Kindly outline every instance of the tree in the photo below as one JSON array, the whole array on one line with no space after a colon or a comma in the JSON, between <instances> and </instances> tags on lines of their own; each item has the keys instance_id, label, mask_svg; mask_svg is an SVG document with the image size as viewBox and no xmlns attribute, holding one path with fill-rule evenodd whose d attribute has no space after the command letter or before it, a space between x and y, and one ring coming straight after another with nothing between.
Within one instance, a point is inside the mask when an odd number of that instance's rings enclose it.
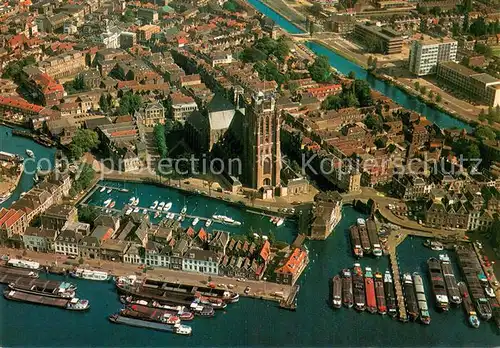
<instances>
[{"instance_id":1,"label":"tree","mask_svg":"<svg viewBox=\"0 0 500 348\"><path fill-rule=\"evenodd\" d=\"M485 35L488 34L488 26L484 18L485 17L480 17L476 19L470 24L469 31L470 34L475 36L476 37L480 37Z\"/></svg>"},{"instance_id":2,"label":"tree","mask_svg":"<svg viewBox=\"0 0 500 348\"><path fill-rule=\"evenodd\" d=\"M78 221L90 224L92 225L95 220L99 215L99 211L97 208L90 206L79 206L78 209Z\"/></svg>"},{"instance_id":3,"label":"tree","mask_svg":"<svg viewBox=\"0 0 500 348\"><path fill-rule=\"evenodd\" d=\"M311 37L312 37L315 31L315 26L314 22L311 21L309 24L309 33Z\"/></svg>"},{"instance_id":4,"label":"tree","mask_svg":"<svg viewBox=\"0 0 500 348\"><path fill-rule=\"evenodd\" d=\"M467 11L464 16L464 18L462 28L462 32L467 33L469 32L469 14Z\"/></svg>"},{"instance_id":5,"label":"tree","mask_svg":"<svg viewBox=\"0 0 500 348\"><path fill-rule=\"evenodd\" d=\"M373 62L373 57L370 55L367 60L367 66L370 67L372 66Z\"/></svg>"},{"instance_id":6,"label":"tree","mask_svg":"<svg viewBox=\"0 0 500 348\"><path fill-rule=\"evenodd\" d=\"M495 140L496 138L496 134L491 128L483 126L478 126L475 131L475 133L474 133L476 137L482 140Z\"/></svg>"},{"instance_id":7,"label":"tree","mask_svg":"<svg viewBox=\"0 0 500 348\"><path fill-rule=\"evenodd\" d=\"M428 95L428 97L432 100L434 97L434 92L431 90L429 90Z\"/></svg>"},{"instance_id":8,"label":"tree","mask_svg":"<svg viewBox=\"0 0 500 348\"><path fill-rule=\"evenodd\" d=\"M69 147L70 153L70 157L76 159L80 159L85 152L96 149L100 142L98 136L96 132L90 129L78 129L72 139L72 141Z\"/></svg>"},{"instance_id":9,"label":"tree","mask_svg":"<svg viewBox=\"0 0 500 348\"><path fill-rule=\"evenodd\" d=\"M239 7L236 3L231 0L227 1L226 1L223 6L224 9L231 12L238 12Z\"/></svg>"},{"instance_id":10,"label":"tree","mask_svg":"<svg viewBox=\"0 0 500 348\"><path fill-rule=\"evenodd\" d=\"M309 66L309 71L313 80L317 82L326 82L330 81L331 77L331 67L327 56L321 55L317 56L313 64Z\"/></svg>"},{"instance_id":11,"label":"tree","mask_svg":"<svg viewBox=\"0 0 500 348\"><path fill-rule=\"evenodd\" d=\"M376 114L370 114L365 118L364 122L367 127L372 130L376 132L382 131L383 127L383 121L380 115Z\"/></svg>"},{"instance_id":12,"label":"tree","mask_svg":"<svg viewBox=\"0 0 500 348\"><path fill-rule=\"evenodd\" d=\"M484 110L485 109L481 109L480 114L479 112L478 119L482 122L483 122L487 120L487 116Z\"/></svg>"},{"instance_id":13,"label":"tree","mask_svg":"<svg viewBox=\"0 0 500 348\"><path fill-rule=\"evenodd\" d=\"M105 113L109 112L110 108L110 104L107 96L103 94L103 96L102 94L99 101L99 105L102 111Z\"/></svg>"},{"instance_id":14,"label":"tree","mask_svg":"<svg viewBox=\"0 0 500 348\"><path fill-rule=\"evenodd\" d=\"M354 85L356 97L361 107L365 107L373 105L373 100L371 94L371 89L368 81L358 79L354 81Z\"/></svg>"},{"instance_id":15,"label":"tree","mask_svg":"<svg viewBox=\"0 0 500 348\"><path fill-rule=\"evenodd\" d=\"M427 90L426 86L421 86L420 88L420 92L421 94L425 94Z\"/></svg>"},{"instance_id":16,"label":"tree","mask_svg":"<svg viewBox=\"0 0 500 348\"><path fill-rule=\"evenodd\" d=\"M299 86L298 82L294 81L292 81L288 83L288 88L291 93L295 95L297 91L300 86Z\"/></svg>"},{"instance_id":17,"label":"tree","mask_svg":"<svg viewBox=\"0 0 500 348\"><path fill-rule=\"evenodd\" d=\"M135 21L135 16L131 9L127 9L122 17L122 21L127 23L131 23Z\"/></svg>"},{"instance_id":18,"label":"tree","mask_svg":"<svg viewBox=\"0 0 500 348\"><path fill-rule=\"evenodd\" d=\"M313 5L309 7L309 10L313 15L318 16L321 12L323 9L321 4L319 3L313 3Z\"/></svg>"},{"instance_id":19,"label":"tree","mask_svg":"<svg viewBox=\"0 0 500 348\"><path fill-rule=\"evenodd\" d=\"M490 58L493 54L492 48L488 45L480 43L476 43L474 47L474 51L480 54L482 54L486 57Z\"/></svg>"},{"instance_id":20,"label":"tree","mask_svg":"<svg viewBox=\"0 0 500 348\"><path fill-rule=\"evenodd\" d=\"M322 102L321 107L326 110L337 110L343 107L343 103L341 97L337 95L330 95Z\"/></svg>"},{"instance_id":21,"label":"tree","mask_svg":"<svg viewBox=\"0 0 500 348\"><path fill-rule=\"evenodd\" d=\"M27 66L32 65L36 63L36 59L32 56L31 55L21 60L14 60L8 63L3 72L2 77L7 79L11 79L15 81L18 81L23 68Z\"/></svg>"},{"instance_id":22,"label":"tree","mask_svg":"<svg viewBox=\"0 0 500 348\"><path fill-rule=\"evenodd\" d=\"M161 158L166 158L168 153L168 148L167 150L165 131L165 126L161 124L157 124L154 128L153 133L156 145Z\"/></svg>"},{"instance_id":23,"label":"tree","mask_svg":"<svg viewBox=\"0 0 500 348\"><path fill-rule=\"evenodd\" d=\"M477 159L481 157L480 152L478 145L471 143L468 148L467 154L469 159Z\"/></svg>"},{"instance_id":24,"label":"tree","mask_svg":"<svg viewBox=\"0 0 500 348\"><path fill-rule=\"evenodd\" d=\"M81 170L77 174L71 188L70 193L73 197L81 191L87 189L91 184L95 176L95 172L93 168L89 165L87 163L83 163L78 170Z\"/></svg>"},{"instance_id":25,"label":"tree","mask_svg":"<svg viewBox=\"0 0 500 348\"><path fill-rule=\"evenodd\" d=\"M385 137L379 137L381 138L377 138L374 143L377 147L377 148L382 149L380 148L385 148L387 144L387 138Z\"/></svg>"},{"instance_id":26,"label":"tree","mask_svg":"<svg viewBox=\"0 0 500 348\"><path fill-rule=\"evenodd\" d=\"M351 90L349 91L341 94L341 96L344 107L355 107L359 106L359 103L354 91Z\"/></svg>"},{"instance_id":27,"label":"tree","mask_svg":"<svg viewBox=\"0 0 500 348\"><path fill-rule=\"evenodd\" d=\"M436 102L439 103L442 101L442 97L438 92L435 97Z\"/></svg>"},{"instance_id":28,"label":"tree","mask_svg":"<svg viewBox=\"0 0 500 348\"><path fill-rule=\"evenodd\" d=\"M354 80L355 80L356 76L355 72L354 71L350 71L348 75L348 78Z\"/></svg>"},{"instance_id":29,"label":"tree","mask_svg":"<svg viewBox=\"0 0 500 348\"><path fill-rule=\"evenodd\" d=\"M240 59L244 62L249 63L253 63L266 60L267 59L267 55L263 52L259 50L254 47L246 47L242 52L240 56Z\"/></svg>"},{"instance_id":30,"label":"tree","mask_svg":"<svg viewBox=\"0 0 500 348\"><path fill-rule=\"evenodd\" d=\"M414 83L414 87L418 92L420 89L420 83L417 81L415 81Z\"/></svg>"},{"instance_id":31,"label":"tree","mask_svg":"<svg viewBox=\"0 0 500 348\"><path fill-rule=\"evenodd\" d=\"M140 96L129 91L124 94L120 101L120 105L119 112L122 115L128 114L132 115L136 112L135 111L139 110L142 105L142 99Z\"/></svg>"}]
</instances>

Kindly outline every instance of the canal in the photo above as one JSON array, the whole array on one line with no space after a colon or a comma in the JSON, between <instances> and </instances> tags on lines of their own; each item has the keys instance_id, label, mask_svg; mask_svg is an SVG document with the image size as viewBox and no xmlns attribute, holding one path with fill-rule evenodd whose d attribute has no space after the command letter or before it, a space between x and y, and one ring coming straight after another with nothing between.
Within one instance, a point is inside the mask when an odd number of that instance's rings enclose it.
<instances>
[{"instance_id":1,"label":"canal","mask_svg":"<svg viewBox=\"0 0 500 348\"><path fill-rule=\"evenodd\" d=\"M407 109L415 111L427 117L429 121L433 122L442 128L464 128L471 132L473 128L466 123L454 118L448 114L431 107L420 101L415 97L408 94L402 90L386 82L369 75L365 69L341 56L321 45L313 42L307 42L306 46L310 48L315 54L327 56L332 66L342 73L346 75L353 71L358 78L367 80L371 87L388 97ZM279 14L258 0L249 0L247 1L260 12L272 19L282 28L286 31L293 34L302 33L304 32Z\"/></svg>"},{"instance_id":2,"label":"canal","mask_svg":"<svg viewBox=\"0 0 500 348\"><path fill-rule=\"evenodd\" d=\"M6 152L19 155L25 158L25 168L19 183L10 198L0 205L0 207L7 207L17 200L22 192L26 192L31 189L34 183L33 180L38 164L42 170L45 170L53 167L55 154L55 149L42 146L29 139L12 135L12 131L11 128L4 126L0 126L0 151ZM26 153L27 148L33 151L35 155L34 159L29 158Z\"/></svg>"}]
</instances>

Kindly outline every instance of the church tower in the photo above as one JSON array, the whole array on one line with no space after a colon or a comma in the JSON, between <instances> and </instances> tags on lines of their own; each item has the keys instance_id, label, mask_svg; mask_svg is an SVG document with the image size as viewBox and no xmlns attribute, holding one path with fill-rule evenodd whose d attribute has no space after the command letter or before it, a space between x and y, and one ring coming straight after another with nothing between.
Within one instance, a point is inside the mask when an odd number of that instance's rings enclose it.
<instances>
[{"instance_id":1,"label":"church tower","mask_svg":"<svg viewBox=\"0 0 500 348\"><path fill-rule=\"evenodd\" d=\"M277 188L280 184L281 161L280 140L280 116L276 109L275 100L271 94L265 95L262 91L253 94L250 104L247 108L246 113L244 152L244 167L246 180L246 184L254 189L267 188Z\"/></svg>"}]
</instances>

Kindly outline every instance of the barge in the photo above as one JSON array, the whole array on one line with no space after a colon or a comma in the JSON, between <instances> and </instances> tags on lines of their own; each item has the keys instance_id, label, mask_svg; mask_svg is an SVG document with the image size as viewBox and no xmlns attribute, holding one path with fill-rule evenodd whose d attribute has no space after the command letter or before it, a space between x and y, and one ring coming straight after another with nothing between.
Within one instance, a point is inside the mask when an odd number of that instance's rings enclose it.
<instances>
[{"instance_id":1,"label":"barge","mask_svg":"<svg viewBox=\"0 0 500 348\"><path fill-rule=\"evenodd\" d=\"M377 303L377 307L379 314L385 315L387 312L387 308L385 296L384 291L384 287L383 276L381 272L375 272L375 291Z\"/></svg>"},{"instance_id":2,"label":"barge","mask_svg":"<svg viewBox=\"0 0 500 348\"><path fill-rule=\"evenodd\" d=\"M455 276L454 275L452 265L449 258L447 254L443 254L439 255L439 259L440 257L442 271L448 294L448 298L450 302L457 305L461 304L462 300Z\"/></svg>"},{"instance_id":3,"label":"barge","mask_svg":"<svg viewBox=\"0 0 500 348\"><path fill-rule=\"evenodd\" d=\"M479 328L480 324L480 321L475 310L473 303L469 295L469 293L466 284L463 282L459 282L458 285L459 290L463 299L462 304L470 325L474 328Z\"/></svg>"},{"instance_id":4,"label":"barge","mask_svg":"<svg viewBox=\"0 0 500 348\"><path fill-rule=\"evenodd\" d=\"M419 317L419 313L415 291L415 287L411 276L408 272L403 275L403 289L405 298L407 313L411 320L415 320Z\"/></svg>"},{"instance_id":5,"label":"barge","mask_svg":"<svg viewBox=\"0 0 500 348\"><path fill-rule=\"evenodd\" d=\"M332 304L334 308L341 308L342 304L342 280L339 275L337 275L333 277L332 282Z\"/></svg>"},{"instance_id":6,"label":"barge","mask_svg":"<svg viewBox=\"0 0 500 348\"><path fill-rule=\"evenodd\" d=\"M60 298L73 298L75 295L75 288L72 284L65 282L62 283L58 286L54 286L54 283L47 282L45 285L41 285L26 283L13 283L9 284L9 288L15 291L19 291L36 295L41 295L49 297Z\"/></svg>"},{"instance_id":7,"label":"barge","mask_svg":"<svg viewBox=\"0 0 500 348\"><path fill-rule=\"evenodd\" d=\"M449 302L446 290L445 283L441 268L440 261L433 257L428 259L427 263L428 265L429 275L432 286L433 291L437 308L446 312L449 308Z\"/></svg>"},{"instance_id":8,"label":"barge","mask_svg":"<svg viewBox=\"0 0 500 348\"><path fill-rule=\"evenodd\" d=\"M40 264L37 262L29 261L18 259L9 259L8 263L7 261L7 266L25 269L28 269L36 271L40 269Z\"/></svg>"},{"instance_id":9,"label":"barge","mask_svg":"<svg viewBox=\"0 0 500 348\"><path fill-rule=\"evenodd\" d=\"M213 317L215 313L213 306L207 306L201 305L195 301L185 305L181 305L164 300L146 300L143 298L131 296L121 296L120 301L125 304L135 304L149 307L154 308L171 310L186 311L186 307L197 316L208 317Z\"/></svg>"},{"instance_id":10,"label":"barge","mask_svg":"<svg viewBox=\"0 0 500 348\"><path fill-rule=\"evenodd\" d=\"M393 282L392 277L390 273L391 272L387 270L385 273L384 278L384 288L388 313L390 316L395 317L397 314L397 308L395 291Z\"/></svg>"},{"instance_id":11,"label":"barge","mask_svg":"<svg viewBox=\"0 0 500 348\"><path fill-rule=\"evenodd\" d=\"M365 311L365 291L363 273L361 266L357 262L354 264L352 280L353 282L353 287L354 303L355 309L361 311Z\"/></svg>"},{"instance_id":12,"label":"barge","mask_svg":"<svg viewBox=\"0 0 500 348\"><path fill-rule=\"evenodd\" d=\"M77 298L70 298L72 299L50 297L42 295L39 295L8 289L4 291L4 297L9 300L23 302L27 303L44 305L49 306L61 308L69 310L80 311L84 311L89 309L90 307L88 300L81 300Z\"/></svg>"},{"instance_id":13,"label":"barge","mask_svg":"<svg viewBox=\"0 0 500 348\"><path fill-rule=\"evenodd\" d=\"M373 255L377 257L379 257L383 255L382 249L381 247L379 238L377 233L377 229L375 221L371 218L370 218L366 220L366 226Z\"/></svg>"},{"instance_id":14,"label":"barge","mask_svg":"<svg viewBox=\"0 0 500 348\"><path fill-rule=\"evenodd\" d=\"M191 312L184 309L186 307L182 307L177 310L163 309L156 308L145 305L136 304L132 304L126 307L130 310L146 316L153 317L161 317L174 316L178 316L181 321L190 321L194 319L194 314Z\"/></svg>"},{"instance_id":15,"label":"barge","mask_svg":"<svg viewBox=\"0 0 500 348\"><path fill-rule=\"evenodd\" d=\"M363 249L361 246L361 241L358 228L355 224L350 227L350 234L352 247L354 256L359 258L364 256L363 255Z\"/></svg>"},{"instance_id":16,"label":"barge","mask_svg":"<svg viewBox=\"0 0 500 348\"><path fill-rule=\"evenodd\" d=\"M482 285L484 276L484 272L475 252L469 245L462 245L456 250L461 270L465 278L469 291L470 297L476 308L480 318L484 320L489 320L492 316L492 308L486 296Z\"/></svg>"},{"instance_id":17,"label":"barge","mask_svg":"<svg viewBox=\"0 0 500 348\"><path fill-rule=\"evenodd\" d=\"M344 269L342 272L342 288L343 302L344 306L348 308L352 308L354 303L353 300L353 286L351 273L349 269Z\"/></svg>"},{"instance_id":18,"label":"barge","mask_svg":"<svg viewBox=\"0 0 500 348\"><path fill-rule=\"evenodd\" d=\"M364 254L370 254L372 250L371 251L371 246L369 238L365 220L361 218L357 218L357 225L359 233L361 246L363 250Z\"/></svg>"},{"instance_id":19,"label":"barge","mask_svg":"<svg viewBox=\"0 0 500 348\"><path fill-rule=\"evenodd\" d=\"M118 314L114 314L108 317L109 320L114 323L143 328L147 328L160 331L171 332L182 335L192 335L192 328L188 326L180 324L171 325L143 320L126 317Z\"/></svg>"},{"instance_id":20,"label":"barge","mask_svg":"<svg viewBox=\"0 0 500 348\"><path fill-rule=\"evenodd\" d=\"M38 271L25 269L8 267L4 266L0 266L0 278L4 275L12 275L26 277L34 278L38 278L39 277L39 273Z\"/></svg>"},{"instance_id":21,"label":"barge","mask_svg":"<svg viewBox=\"0 0 500 348\"><path fill-rule=\"evenodd\" d=\"M376 298L374 281L372 273L372 269L370 267L366 267L365 270L365 281L366 301L366 305L368 312L372 313L376 313L377 311L377 305Z\"/></svg>"},{"instance_id":22,"label":"barge","mask_svg":"<svg viewBox=\"0 0 500 348\"><path fill-rule=\"evenodd\" d=\"M422 278L416 271L413 275L413 280L415 288L417 303L419 311L420 321L424 324L429 325L431 320L427 300L425 295L425 291Z\"/></svg>"}]
</instances>

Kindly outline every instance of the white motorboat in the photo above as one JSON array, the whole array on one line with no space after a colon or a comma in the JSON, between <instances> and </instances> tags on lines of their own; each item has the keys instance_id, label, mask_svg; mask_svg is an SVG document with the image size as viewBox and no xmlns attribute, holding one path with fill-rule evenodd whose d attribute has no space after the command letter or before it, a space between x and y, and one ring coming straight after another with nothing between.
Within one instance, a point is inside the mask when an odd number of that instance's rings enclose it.
<instances>
[{"instance_id":1,"label":"white motorboat","mask_svg":"<svg viewBox=\"0 0 500 348\"><path fill-rule=\"evenodd\" d=\"M165 207L165 202L161 201L163 202L160 202L158 206L158 210L163 210L164 205Z\"/></svg>"},{"instance_id":2,"label":"white motorboat","mask_svg":"<svg viewBox=\"0 0 500 348\"><path fill-rule=\"evenodd\" d=\"M186 214L187 210L187 206L184 206L181 211L181 214Z\"/></svg>"},{"instance_id":3,"label":"white motorboat","mask_svg":"<svg viewBox=\"0 0 500 348\"><path fill-rule=\"evenodd\" d=\"M197 217L193 220L192 225L193 226L194 226L199 222L199 218Z\"/></svg>"},{"instance_id":4,"label":"white motorboat","mask_svg":"<svg viewBox=\"0 0 500 348\"><path fill-rule=\"evenodd\" d=\"M282 218L281 218L277 221L276 226L279 227L284 223L284 219Z\"/></svg>"},{"instance_id":5,"label":"white motorboat","mask_svg":"<svg viewBox=\"0 0 500 348\"><path fill-rule=\"evenodd\" d=\"M131 197L129 201L129 203L130 205L134 205L135 199L135 197Z\"/></svg>"},{"instance_id":6,"label":"white motorboat","mask_svg":"<svg viewBox=\"0 0 500 348\"><path fill-rule=\"evenodd\" d=\"M29 157L34 158L35 156L33 151L29 149L26 149L26 153Z\"/></svg>"},{"instance_id":7,"label":"white motorboat","mask_svg":"<svg viewBox=\"0 0 500 348\"><path fill-rule=\"evenodd\" d=\"M111 204L112 200L111 198L108 199L103 202L104 207L106 207L106 208Z\"/></svg>"},{"instance_id":8,"label":"white motorboat","mask_svg":"<svg viewBox=\"0 0 500 348\"><path fill-rule=\"evenodd\" d=\"M128 208L125 213L125 215L130 215L132 213L133 209L132 208Z\"/></svg>"},{"instance_id":9,"label":"white motorboat","mask_svg":"<svg viewBox=\"0 0 500 348\"><path fill-rule=\"evenodd\" d=\"M150 209L156 209L158 205L158 201L154 201L154 202L150 207Z\"/></svg>"},{"instance_id":10,"label":"white motorboat","mask_svg":"<svg viewBox=\"0 0 500 348\"><path fill-rule=\"evenodd\" d=\"M179 222L183 221L184 218L183 215L179 215L177 219L178 222L179 220Z\"/></svg>"},{"instance_id":11,"label":"white motorboat","mask_svg":"<svg viewBox=\"0 0 500 348\"><path fill-rule=\"evenodd\" d=\"M206 227L208 227L212 224L212 220L210 219L208 219L205 224Z\"/></svg>"},{"instance_id":12,"label":"white motorboat","mask_svg":"<svg viewBox=\"0 0 500 348\"><path fill-rule=\"evenodd\" d=\"M113 191L112 190L110 187L107 191L108 195L109 194Z\"/></svg>"},{"instance_id":13,"label":"white motorboat","mask_svg":"<svg viewBox=\"0 0 500 348\"><path fill-rule=\"evenodd\" d=\"M109 277L108 273L100 271L83 269L78 267L75 271L70 273L71 276L76 278L80 278L90 280L105 281L109 279Z\"/></svg>"},{"instance_id":14,"label":"white motorboat","mask_svg":"<svg viewBox=\"0 0 500 348\"><path fill-rule=\"evenodd\" d=\"M140 209L137 207L135 208L134 208L133 212L136 213L138 213Z\"/></svg>"},{"instance_id":15,"label":"white motorboat","mask_svg":"<svg viewBox=\"0 0 500 348\"><path fill-rule=\"evenodd\" d=\"M169 203L166 203L163 209L164 212L165 210L165 212L170 210L172 207L172 202L167 202Z\"/></svg>"},{"instance_id":16,"label":"white motorboat","mask_svg":"<svg viewBox=\"0 0 500 348\"><path fill-rule=\"evenodd\" d=\"M158 211L156 211L154 215L154 218L158 218L160 216L160 212Z\"/></svg>"},{"instance_id":17,"label":"white motorboat","mask_svg":"<svg viewBox=\"0 0 500 348\"><path fill-rule=\"evenodd\" d=\"M146 210L148 209L143 209L143 214L146 215L148 211Z\"/></svg>"},{"instance_id":18,"label":"white motorboat","mask_svg":"<svg viewBox=\"0 0 500 348\"><path fill-rule=\"evenodd\" d=\"M139 198L136 198L134 201L133 205L136 206L139 204Z\"/></svg>"},{"instance_id":19,"label":"white motorboat","mask_svg":"<svg viewBox=\"0 0 500 348\"><path fill-rule=\"evenodd\" d=\"M102 187L100 190L101 193L105 191L106 187Z\"/></svg>"}]
</instances>

